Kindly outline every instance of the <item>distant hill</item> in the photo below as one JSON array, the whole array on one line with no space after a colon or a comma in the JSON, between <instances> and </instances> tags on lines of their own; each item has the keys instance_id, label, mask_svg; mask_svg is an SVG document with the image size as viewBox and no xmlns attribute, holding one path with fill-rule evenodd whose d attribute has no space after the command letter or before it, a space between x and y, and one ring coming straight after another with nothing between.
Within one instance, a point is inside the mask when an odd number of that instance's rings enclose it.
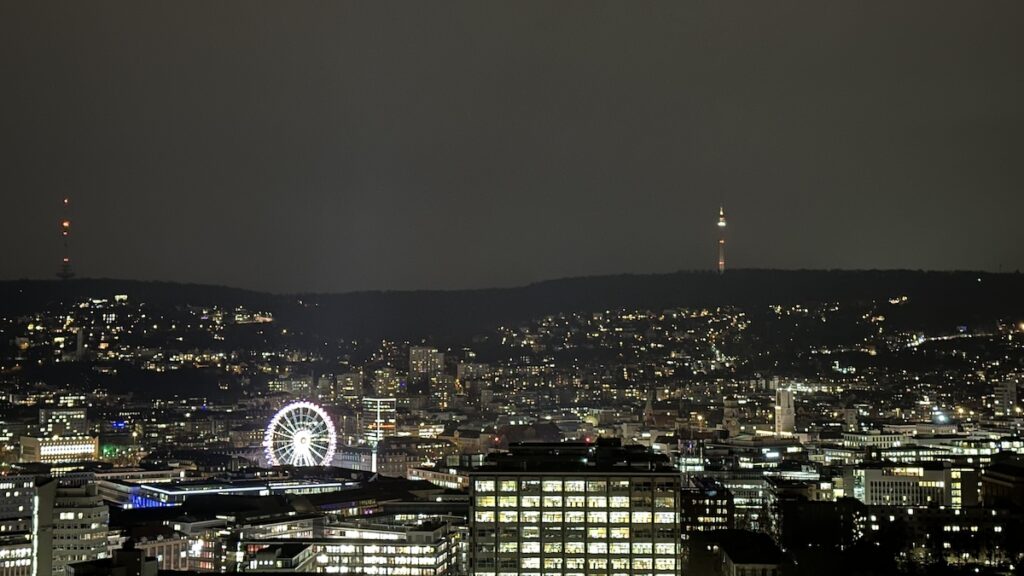
<instances>
[{"instance_id":1,"label":"distant hill","mask_svg":"<svg viewBox=\"0 0 1024 576\"><path fill-rule=\"evenodd\" d=\"M465 337L502 325L510 325L552 313L629 308L652 309L683 307L736 306L757 311L770 305L821 302L858 303L901 296L910 298L902 320L909 323L951 322L974 323L1010 318L1024 319L1024 275L969 272L758 270L732 270L723 275L710 272L680 272L664 274L599 276L552 280L514 288L440 291L374 291L333 294L278 295L218 286L106 279L0 281L0 314L13 315L38 310L52 303L89 297L107 297L122 293L157 306L192 305L242 306L273 312L283 323L324 337L373 338Z\"/></svg>"}]
</instances>

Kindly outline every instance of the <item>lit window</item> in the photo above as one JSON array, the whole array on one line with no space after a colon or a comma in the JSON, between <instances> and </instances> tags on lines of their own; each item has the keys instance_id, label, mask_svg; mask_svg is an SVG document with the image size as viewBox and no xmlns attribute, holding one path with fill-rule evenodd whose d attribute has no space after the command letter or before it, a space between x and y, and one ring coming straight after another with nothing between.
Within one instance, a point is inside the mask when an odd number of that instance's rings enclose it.
<instances>
[{"instance_id":1,"label":"lit window","mask_svg":"<svg viewBox=\"0 0 1024 576\"><path fill-rule=\"evenodd\" d=\"M650 569L654 566L651 558L634 558L632 564L633 570L642 569Z\"/></svg>"},{"instance_id":2,"label":"lit window","mask_svg":"<svg viewBox=\"0 0 1024 576\"><path fill-rule=\"evenodd\" d=\"M521 491L526 492L536 492L540 490L540 480L522 480L520 483L520 487Z\"/></svg>"},{"instance_id":3,"label":"lit window","mask_svg":"<svg viewBox=\"0 0 1024 576\"><path fill-rule=\"evenodd\" d=\"M518 542L514 541L504 541L499 544L499 553L514 553L518 551Z\"/></svg>"},{"instance_id":4,"label":"lit window","mask_svg":"<svg viewBox=\"0 0 1024 576\"><path fill-rule=\"evenodd\" d=\"M628 555L630 552L630 547L629 543L614 543L609 544L609 552L614 555Z\"/></svg>"},{"instance_id":5,"label":"lit window","mask_svg":"<svg viewBox=\"0 0 1024 576\"><path fill-rule=\"evenodd\" d=\"M545 553L561 553L563 549L563 546L561 542L546 542L543 547Z\"/></svg>"},{"instance_id":6,"label":"lit window","mask_svg":"<svg viewBox=\"0 0 1024 576\"><path fill-rule=\"evenodd\" d=\"M650 512L638 511L632 513L632 523L651 523L652 514Z\"/></svg>"},{"instance_id":7,"label":"lit window","mask_svg":"<svg viewBox=\"0 0 1024 576\"><path fill-rule=\"evenodd\" d=\"M653 549L653 544L648 542L634 542L632 545L632 554L651 554Z\"/></svg>"},{"instance_id":8,"label":"lit window","mask_svg":"<svg viewBox=\"0 0 1024 576\"><path fill-rule=\"evenodd\" d=\"M629 512L623 511L619 511L617 512L609 512L609 521L612 523L629 523Z\"/></svg>"},{"instance_id":9,"label":"lit window","mask_svg":"<svg viewBox=\"0 0 1024 576\"><path fill-rule=\"evenodd\" d=\"M545 508L552 507L562 507L562 496L543 496L543 504Z\"/></svg>"},{"instance_id":10,"label":"lit window","mask_svg":"<svg viewBox=\"0 0 1024 576\"><path fill-rule=\"evenodd\" d=\"M562 493L562 481L558 480L545 480L542 484L543 492L548 493Z\"/></svg>"},{"instance_id":11,"label":"lit window","mask_svg":"<svg viewBox=\"0 0 1024 576\"><path fill-rule=\"evenodd\" d=\"M611 508L628 508L630 504L629 497L627 496L612 496L609 500L609 504Z\"/></svg>"}]
</instances>

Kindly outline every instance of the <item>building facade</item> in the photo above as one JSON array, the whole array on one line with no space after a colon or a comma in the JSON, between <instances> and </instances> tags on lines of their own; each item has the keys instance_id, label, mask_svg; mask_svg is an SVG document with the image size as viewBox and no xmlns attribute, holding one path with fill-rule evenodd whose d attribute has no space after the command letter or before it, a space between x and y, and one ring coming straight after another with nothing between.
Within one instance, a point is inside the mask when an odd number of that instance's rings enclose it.
<instances>
[{"instance_id":1,"label":"building facade","mask_svg":"<svg viewBox=\"0 0 1024 576\"><path fill-rule=\"evenodd\" d=\"M567 576L581 574L614 574L642 576L678 576L681 535L679 494L682 480L678 471L649 451L614 445L599 446L582 444L512 445L510 455L496 458L495 466L482 468L470 474L470 573L475 576Z\"/></svg>"}]
</instances>

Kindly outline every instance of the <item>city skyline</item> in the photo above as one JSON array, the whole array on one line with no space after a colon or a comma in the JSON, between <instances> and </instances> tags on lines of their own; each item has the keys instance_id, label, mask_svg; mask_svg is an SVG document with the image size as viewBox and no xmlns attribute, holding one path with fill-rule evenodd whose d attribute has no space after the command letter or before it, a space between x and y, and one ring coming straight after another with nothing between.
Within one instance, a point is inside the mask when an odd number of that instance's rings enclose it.
<instances>
[{"instance_id":1,"label":"city skyline","mask_svg":"<svg viewBox=\"0 0 1024 576\"><path fill-rule=\"evenodd\" d=\"M648 2L309 1L225 0L204 3L40 2L0 2L0 245L0 576L157 576L248 573L405 576L1023 576L1024 569L1024 184L1023 2L1007 0Z\"/></svg>"},{"instance_id":2,"label":"city skyline","mask_svg":"<svg viewBox=\"0 0 1024 576\"><path fill-rule=\"evenodd\" d=\"M0 227L0 278L54 278L63 253L56 226L62 197L72 197L75 227L70 254L78 276L210 283L281 292L501 287L561 277L716 268L714 214L723 201L729 208L729 268L869 268L1018 270L1024 262L1021 144L1012 136L1024 128L1022 73L1013 55L1023 52L1019 3L905 3L889 6L793 3L780 6L700 4L633 10L623 4L578 11L574 5L526 4L514 10L459 2L435 11L411 4L296 6L228 3L202 7L66 6L13 3L1 7L0 62L9 73L9 88L0 97L3 125L0 147L9 167L0 177L8 216Z\"/></svg>"}]
</instances>

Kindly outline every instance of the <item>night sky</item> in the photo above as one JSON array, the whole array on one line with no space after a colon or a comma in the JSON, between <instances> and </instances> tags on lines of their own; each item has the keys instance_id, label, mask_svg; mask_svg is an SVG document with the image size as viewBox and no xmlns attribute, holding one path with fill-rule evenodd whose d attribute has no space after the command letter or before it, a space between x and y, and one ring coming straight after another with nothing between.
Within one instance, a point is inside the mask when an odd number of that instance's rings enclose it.
<instances>
[{"instance_id":1,"label":"night sky","mask_svg":"<svg viewBox=\"0 0 1024 576\"><path fill-rule=\"evenodd\" d=\"M205 282L276 291L329 291L506 286L565 276L714 268L717 204L727 204L730 267L976 269L1013 271L1024 266L1024 1L820 2L569 2L43 2L15 0L0 3L0 278L54 278L62 252L57 230L62 196L73 198L73 257L80 276Z\"/></svg>"}]
</instances>

